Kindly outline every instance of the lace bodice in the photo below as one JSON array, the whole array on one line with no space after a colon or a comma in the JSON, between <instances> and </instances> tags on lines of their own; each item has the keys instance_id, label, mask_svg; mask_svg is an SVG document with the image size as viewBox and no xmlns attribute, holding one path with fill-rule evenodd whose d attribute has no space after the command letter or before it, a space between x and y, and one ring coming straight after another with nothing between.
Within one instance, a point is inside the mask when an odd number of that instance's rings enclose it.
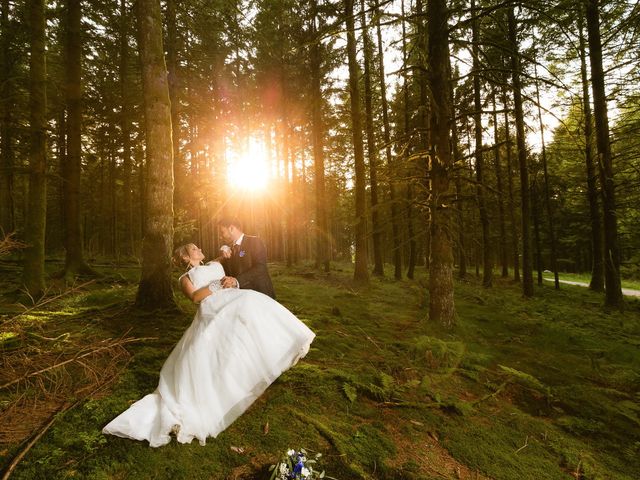
<instances>
[{"instance_id":1,"label":"lace bodice","mask_svg":"<svg viewBox=\"0 0 640 480\"><path fill-rule=\"evenodd\" d=\"M210 262L210 263L191 268L191 269L180 277L180 279L187 274L193 285L196 290L210 284L214 281L221 279L226 275L222 266L219 262Z\"/></svg>"}]
</instances>

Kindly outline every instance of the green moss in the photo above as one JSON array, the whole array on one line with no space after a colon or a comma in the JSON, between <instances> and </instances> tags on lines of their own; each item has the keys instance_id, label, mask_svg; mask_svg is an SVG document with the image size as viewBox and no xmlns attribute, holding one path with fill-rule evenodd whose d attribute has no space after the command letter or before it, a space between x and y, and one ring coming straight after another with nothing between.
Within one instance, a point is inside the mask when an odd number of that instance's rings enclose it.
<instances>
[{"instance_id":1,"label":"green moss","mask_svg":"<svg viewBox=\"0 0 640 480\"><path fill-rule=\"evenodd\" d=\"M549 396L550 396L550 389L537 379L533 376L524 372L508 367L501 365L497 366L510 377L519 383L527 387Z\"/></svg>"},{"instance_id":2,"label":"green moss","mask_svg":"<svg viewBox=\"0 0 640 480\"><path fill-rule=\"evenodd\" d=\"M463 357L465 350L465 344L459 341L446 341L434 337L424 336L419 336L413 344L413 349L414 360L423 363L430 369L448 373L452 373L459 365Z\"/></svg>"},{"instance_id":3,"label":"green moss","mask_svg":"<svg viewBox=\"0 0 640 480\"><path fill-rule=\"evenodd\" d=\"M102 425L156 386L161 365L191 320L196 307L178 295L181 312L147 314L129 308L135 294L135 271L116 284L100 283L25 317L23 325L63 325L74 339L87 334L112 338L132 328L131 335L155 339L127 346L134 357L107 396L89 401L62 416L27 456L14 475L18 479L37 478L142 479L233 478L241 470L254 479L289 447L324 452L326 474L344 480L367 478L385 480L431 478L419 459L422 436L433 431L455 460L496 479L565 479L577 473L587 480L640 478L636 460L640 453L638 377L640 370L640 307L631 306L625 314L604 314L599 295L579 289L538 288L534 299L523 300L518 286L496 280L495 289L484 289L472 281L456 284L457 327L448 331L427 320L423 277L414 282L373 279L367 289L352 286L350 265L341 266L327 275L304 265L290 269L275 264L271 267L279 299L318 334L307 357L280 377L250 409L216 439L210 439L206 446L172 444L155 450L143 443L99 435ZM416 448L398 467L389 467L399 450L391 431L415 442ZM231 446L244 448L242 455L233 451ZM444 461L435 454L429 461Z\"/></svg>"}]
</instances>

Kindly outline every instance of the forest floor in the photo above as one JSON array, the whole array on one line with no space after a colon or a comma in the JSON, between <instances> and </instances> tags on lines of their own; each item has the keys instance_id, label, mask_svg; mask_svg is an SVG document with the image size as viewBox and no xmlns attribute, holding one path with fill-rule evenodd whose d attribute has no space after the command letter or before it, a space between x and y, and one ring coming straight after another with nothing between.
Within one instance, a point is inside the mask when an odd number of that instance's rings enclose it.
<instances>
[{"instance_id":1,"label":"forest floor","mask_svg":"<svg viewBox=\"0 0 640 480\"><path fill-rule=\"evenodd\" d=\"M624 313L604 311L602 296L573 285L556 292L551 285L537 288L533 299L523 299L518 285L498 279L492 289L483 289L475 278L456 282L457 326L450 332L427 320L428 295L425 276L409 282L373 278L368 289L352 286L350 265L339 265L328 275L303 265L288 269L280 265L270 266L279 300L318 333L309 355L275 382L255 404L229 428L205 446L173 443L153 450L145 443L101 435L101 428L134 401L155 389L162 363L193 317L196 307L179 298L180 311L149 314L132 309L138 269L102 269L104 278L59 296L52 295L50 302L24 313L10 292L16 273L0 265L0 355L0 468L16 479L267 479L269 469L289 447L323 453L322 466L329 476L339 479L630 479L640 478L640 309L639 299L629 299ZM24 452L20 463L11 463Z\"/></svg>"}]
</instances>

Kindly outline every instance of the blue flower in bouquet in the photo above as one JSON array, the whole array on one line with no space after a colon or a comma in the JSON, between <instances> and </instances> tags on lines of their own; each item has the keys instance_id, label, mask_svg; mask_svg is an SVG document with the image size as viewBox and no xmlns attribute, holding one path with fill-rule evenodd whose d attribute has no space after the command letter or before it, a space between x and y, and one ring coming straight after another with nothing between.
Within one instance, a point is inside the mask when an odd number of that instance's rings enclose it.
<instances>
[{"instance_id":1,"label":"blue flower in bouquet","mask_svg":"<svg viewBox=\"0 0 640 480\"><path fill-rule=\"evenodd\" d=\"M325 478L325 471L319 473L313 468L322 455L318 452L312 460L308 458L306 450L302 449L298 451L293 449L289 449L281 460L276 465L272 465L270 469L272 473L270 480L315 480Z\"/></svg>"}]
</instances>

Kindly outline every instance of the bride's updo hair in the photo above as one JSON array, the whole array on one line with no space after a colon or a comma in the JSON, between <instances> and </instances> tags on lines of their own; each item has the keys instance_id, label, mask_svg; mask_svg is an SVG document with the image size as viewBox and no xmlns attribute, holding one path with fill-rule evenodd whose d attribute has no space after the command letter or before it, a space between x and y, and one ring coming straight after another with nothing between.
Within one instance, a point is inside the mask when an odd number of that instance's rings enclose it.
<instances>
[{"instance_id":1,"label":"bride's updo hair","mask_svg":"<svg viewBox=\"0 0 640 480\"><path fill-rule=\"evenodd\" d=\"M174 265L178 267L189 269L190 268L190 264L189 260L185 260L184 256L185 257L189 258L189 253L187 247L193 244L185 244L175 249L173 255L172 260Z\"/></svg>"}]
</instances>

